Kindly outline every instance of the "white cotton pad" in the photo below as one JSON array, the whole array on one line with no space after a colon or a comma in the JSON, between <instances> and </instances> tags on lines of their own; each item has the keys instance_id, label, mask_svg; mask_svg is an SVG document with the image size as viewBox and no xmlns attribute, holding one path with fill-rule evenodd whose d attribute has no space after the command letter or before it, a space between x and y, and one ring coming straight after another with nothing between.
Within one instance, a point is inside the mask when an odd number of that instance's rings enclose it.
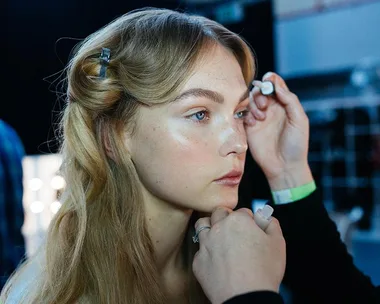
<instances>
[{"instance_id":1,"label":"white cotton pad","mask_svg":"<svg viewBox=\"0 0 380 304\"><path fill-rule=\"evenodd\" d=\"M268 81L264 81L263 83L262 81L261 87L260 89L262 94L265 95L270 95L274 93L274 86L272 82Z\"/></svg>"}]
</instances>

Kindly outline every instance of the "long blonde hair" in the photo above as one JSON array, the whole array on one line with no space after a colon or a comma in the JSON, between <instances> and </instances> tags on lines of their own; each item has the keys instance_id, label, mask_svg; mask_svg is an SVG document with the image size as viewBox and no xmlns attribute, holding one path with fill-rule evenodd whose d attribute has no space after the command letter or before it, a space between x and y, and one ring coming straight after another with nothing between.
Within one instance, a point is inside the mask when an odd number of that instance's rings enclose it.
<instances>
[{"instance_id":1,"label":"long blonde hair","mask_svg":"<svg viewBox=\"0 0 380 304\"><path fill-rule=\"evenodd\" d=\"M61 123L62 129L62 142L61 151L63 159L61 173L68 183L61 198L62 206L50 224L44 250L24 263L12 277L2 292L1 299L5 301L29 266L35 261L43 260L41 269L20 303L52 304L79 303L135 304L148 303L161 304L166 303L166 296L161 285L156 266L152 244L146 228L140 183L134 166L123 143L123 135L126 131L133 135L138 107L148 106L171 101L176 97L205 53L214 46L221 45L233 53L240 65L247 85L254 77L255 65L252 50L244 40L221 25L204 17L191 15L165 9L144 8L122 15L84 40L78 47L67 68L67 100ZM191 269L191 261L195 250L188 241L191 230L184 243L184 251L188 258L187 269L192 282L187 291L188 303L200 303L205 302L201 289L195 284ZM98 76L101 66L99 56L103 47L111 49L111 59L104 78ZM105 141L110 145L114 155L112 159L106 154Z\"/></svg>"}]
</instances>

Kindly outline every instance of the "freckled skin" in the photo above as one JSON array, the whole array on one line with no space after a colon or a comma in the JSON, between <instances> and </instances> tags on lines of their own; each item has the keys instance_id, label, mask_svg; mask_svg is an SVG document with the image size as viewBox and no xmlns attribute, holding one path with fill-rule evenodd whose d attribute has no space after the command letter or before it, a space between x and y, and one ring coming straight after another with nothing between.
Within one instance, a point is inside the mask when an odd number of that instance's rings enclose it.
<instances>
[{"instance_id":1,"label":"freckled skin","mask_svg":"<svg viewBox=\"0 0 380 304\"><path fill-rule=\"evenodd\" d=\"M234 56L222 47L218 46L214 51L209 53L197 68L182 90L185 91L192 88L201 88L215 91L224 96L224 103L220 104L203 97L191 97L168 104L149 107L141 107L136 132L133 137L126 139L128 148L143 186L148 196L176 207L204 212L209 212L217 206L222 205L232 208L236 206L238 198L238 187L228 187L215 183L215 179L222 177L233 169L243 170L247 148L247 141L242 118L237 118L236 113L246 110L249 99L239 104L239 99L247 89L240 67ZM194 114L205 110L209 111L209 118L204 122L199 122Z\"/></svg>"}]
</instances>

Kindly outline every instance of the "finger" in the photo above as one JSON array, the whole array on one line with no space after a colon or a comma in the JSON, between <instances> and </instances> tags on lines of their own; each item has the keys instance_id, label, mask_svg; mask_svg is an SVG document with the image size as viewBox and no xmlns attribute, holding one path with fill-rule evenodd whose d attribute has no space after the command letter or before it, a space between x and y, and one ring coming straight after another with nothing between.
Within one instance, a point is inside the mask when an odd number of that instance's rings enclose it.
<instances>
[{"instance_id":1,"label":"finger","mask_svg":"<svg viewBox=\"0 0 380 304\"><path fill-rule=\"evenodd\" d=\"M260 211L261 211L260 209L256 211L254 215L254 219L257 225L264 231L266 231L266 230L269 225L271 221L271 219L265 219L262 215Z\"/></svg>"},{"instance_id":2,"label":"finger","mask_svg":"<svg viewBox=\"0 0 380 304\"><path fill-rule=\"evenodd\" d=\"M252 89L253 95L253 99L256 104L257 108L263 111L268 107L269 103L269 97L266 95L262 94L261 90L262 84L262 82L257 80L256 80L251 83L255 86L254 89L253 91Z\"/></svg>"},{"instance_id":3,"label":"finger","mask_svg":"<svg viewBox=\"0 0 380 304\"><path fill-rule=\"evenodd\" d=\"M270 81L262 82L258 80L254 80L252 83L255 87L255 88L259 89L260 94L256 95L255 96L255 100L256 104L259 109L264 110L267 106L269 104L269 100L268 97L274 93L274 91L270 92L270 90L267 86L268 83L273 84ZM272 86L273 90L274 90L274 85Z\"/></svg>"},{"instance_id":4,"label":"finger","mask_svg":"<svg viewBox=\"0 0 380 304\"><path fill-rule=\"evenodd\" d=\"M265 231L268 235L275 236L283 236L281 227L279 222L276 217L271 217L271 220Z\"/></svg>"},{"instance_id":5,"label":"finger","mask_svg":"<svg viewBox=\"0 0 380 304\"><path fill-rule=\"evenodd\" d=\"M272 216L271 216L273 212L274 211L272 207L268 205L265 205L263 209L259 209L255 212L254 219L257 225L265 232L270 223L272 218Z\"/></svg>"},{"instance_id":6,"label":"finger","mask_svg":"<svg viewBox=\"0 0 380 304\"><path fill-rule=\"evenodd\" d=\"M303 108L299 101L298 97L293 93L289 91L278 90L280 91L276 91L276 95L279 102L283 105L288 116L292 119L297 120L297 119L302 117L306 117L306 113L305 113Z\"/></svg>"},{"instance_id":7,"label":"finger","mask_svg":"<svg viewBox=\"0 0 380 304\"><path fill-rule=\"evenodd\" d=\"M258 109L264 112L265 114L265 111L268 107L269 103L269 99L268 97L261 94L254 98L254 100L256 105Z\"/></svg>"},{"instance_id":8,"label":"finger","mask_svg":"<svg viewBox=\"0 0 380 304\"><path fill-rule=\"evenodd\" d=\"M281 78L278 74L271 72L267 72L263 77L263 82L264 80L268 80L270 81L274 84L275 88L275 92L280 94L279 98L278 98L280 102L281 102L285 105L299 103L298 97L289 90L285 82L282 77Z\"/></svg>"},{"instance_id":9,"label":"finger","mask_svg":"<svg viewBox=\"0 0 380 304\"><path fill-rule=\"evenodd\" d=\"M223 207L219 207L215 209L211 216L211 221L210 219L211 226L213 226L218 222L226 218L232 211L233 210Z\"/></svg>"},{"instance_id":10,"label":"finger","mask_svg":"<svg viewBox=\"0 0 380 304\"><path fill-rule=\"evenodd\" d=\"M255 99L258 97L259 93L259 88L257 88L255 87L250 93L250 101L249 105L250 111L255 119L258 120L264 120L266 116L265 112L264 112L259 109L258 108L255 102Z\"/></svg>"},{"instance_id":11,"label":"finger","mask_svg":"<svg viewBox=\"0 0 380 304\"><path fill-rule=\"evenodd\" d=\"M269 72L265 74L262 79L264 81L271 81L274 85L276 90L277 88L281 89L281 88L285 90L285 91L289 91L289 89L286 83L282 77L277 74L273 72Z\"/></svg>"},{"instance_id":12,"label":"finger","mask_svg":"<svg viewBox=\"0 0 380 304\"><path fill-rule=\"evenodd\" d=\"M244 123L248 126L254 126L256 124L256 120L251 112L252 111L248 111L248 112L244 118Z\"/></svg>"},{"instance_id":13,"label":"finger","mask_svg":"<svg viewBox=\"0 0 380 304\"><path fill-rule=\"evenodd\" d=\"M195 224L195 233L199 232L197 236L199 240L199 243L202 244L207 236L208 232L209 234L210 229L202 229L202 227L211 227L211 224L210 217L205 217L197 220L197 221Z\"/></svg>"},{"instance_id":14,"label":"finger","mask_svg":"<svg viewBox=\"0 0 380 304\"><path fill-rule=\"evenodd\" d=\"M239 209L238 209L234 212L242 212L247 214L251 217L254 218L254 214L253 214L252 210L251 210L247 208L241 208Z\"/></svg>"},{"instance_id":15,"label":"finger","mask_svg":"<svg viewBox=\"0 0 380 304\"><path fill-rule=\"evenodd\" d=\"M250 100L249 98L250 104L255 101L258 96L262 96L261 92L259 87L255 86L254 87L250 92ZM257 81L252 82L254 83Z\"/></svg>"},{"instance_id":16,"label":"finger","mask_svg":"<svg viewBox=\"0 0 380 304\"><path fill-rule=\"evenodd\" d=\"M277 74L272 72L267 72L263 77L263 81L267 80L271 81L274 85L276 94L275 95L277 100L284 106L288 116L292 119L296 120L301 117L305 117L306 115L300 102L297 96L289 90L285 82L282 77Z\"/></svg>"}]
</instances>

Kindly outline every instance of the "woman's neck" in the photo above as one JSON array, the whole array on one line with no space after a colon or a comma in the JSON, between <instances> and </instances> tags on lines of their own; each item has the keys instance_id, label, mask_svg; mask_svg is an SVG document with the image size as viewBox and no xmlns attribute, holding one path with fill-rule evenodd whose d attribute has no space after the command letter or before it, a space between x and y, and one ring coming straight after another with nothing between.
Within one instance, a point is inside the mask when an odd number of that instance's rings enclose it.
<instances>
[{"instance_id":1,"label":"woman's neck","mask_svg":"<svg viewBox=\"0 0 380 304\"><path fill-rule=\"evenodd\" d=\"M183 259L183 247L184 239L187 233L188 225L192 212L192 210L181 209L149 195L145 200L145 204L147 227L153 246L159 272L163 275L171 274L176 270L183 269L184 262Z\"/></svg>"}]
</instances>

